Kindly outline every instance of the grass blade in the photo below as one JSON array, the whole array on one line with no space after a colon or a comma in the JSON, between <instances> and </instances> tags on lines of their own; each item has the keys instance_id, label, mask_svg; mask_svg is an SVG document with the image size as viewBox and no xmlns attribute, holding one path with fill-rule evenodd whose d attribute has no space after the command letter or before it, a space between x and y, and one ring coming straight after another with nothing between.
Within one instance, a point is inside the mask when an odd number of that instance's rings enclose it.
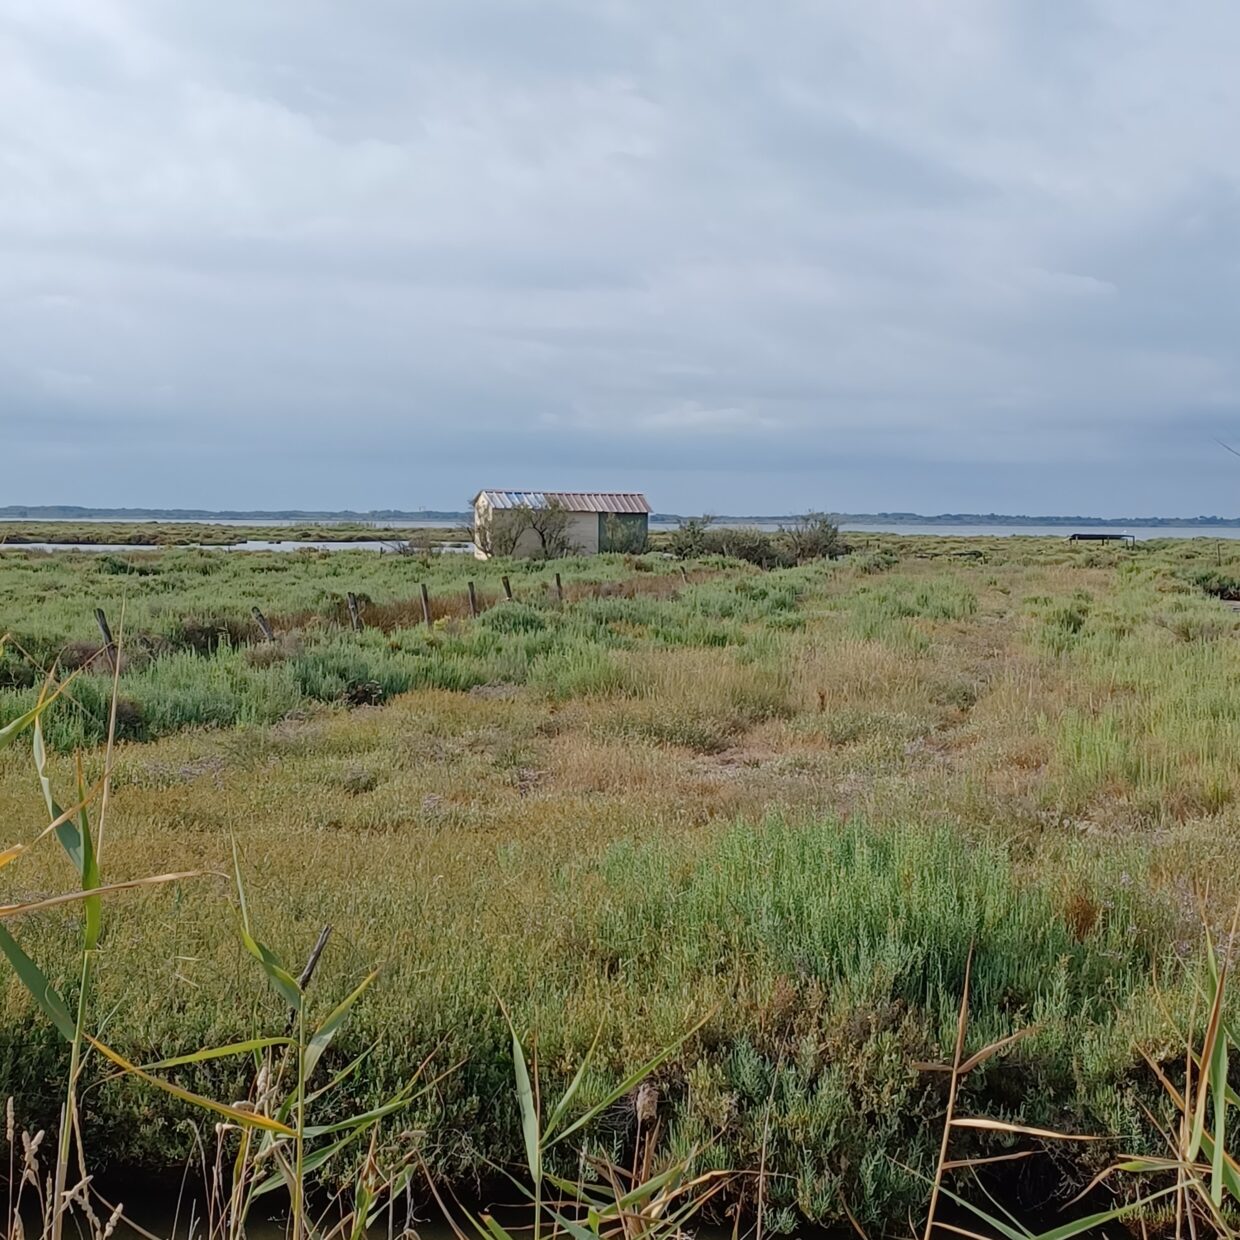
<instances>
[{"instance_id":1,"label":"grass blade","mask_svg":"<svg viewBox=\"0 0 1240 1240\"><path fill-rule=\"evenodd\" d=\"M37 775L49 814L53 819L62 817L52 792L50 776L47 771L47 755L41 726L36 715L32 737L32 751Z\"/></svg>"},{"instance_id":2,"label":"grass blade","mask_svg":"<svg viewBox=\"0 0 1240 1240\"><path fill-rule=\"evenodd\" d=\"M950 1121L952 1127L1026 1135L1052 1140L1071 1141L1097 1141L1105 1138L1094 1135L1072 1135L1052 1130L1010 1123L983 1117L955 1117Z\"/></svg>"},{"instance_id":3,"label":"grass blade","mask_svg":"<svg viewBox=\"0 0 1240 1240\"><path fill-rule=\"evenodd\" d=\"M559 1211L549 1205L546 1208L548 1214L556 1223L559 1228L574 1240L598 1240L597 1233L572 1221ZM505 1240L506 1233L496 1233L496 1240ZM489 1216L484 1216L484 1220L491 1221Z\"/></svg>"},{"instance_id":4,"label":"grass blade","mask_svg":"<svg viewBox=\"0 0 1240 1240\"><path fill-rule=\"evenodd\" d=\"M45 710L63 693L70 680L66 681L60 684L49 694L47 690L50 685L45 685L35 706L7 724L0 728L0 750L11 743L26 730L39 721Z\"/></svg>"},{"instance_id":5,"label":"grass blade","mask_svg":"<svg viewBox=\"0 0 1240 1240\"><path fill-rule=\"evenodd\" d=\"M234 871L240 910L240 921L239 932L246 950L258 961L275 989L296 1013L302 1010L303 995L297 981L284 967L275 953L255 939L251 931L246 898L241 874L238 849L234 838L233 843Z\"/></svg>"},{"instance_id":6,"label":"grass blade","mask_svg":"<svg viewBox=\"0 0 1240 1240\"><path fill-rule=\"evenodd\" d=\"M0 920L10 919L34 912L73 903L122 891L180 881L201 876L201 871L191 871L152 876L105 885L90 891L75 891L21 904L0 905Z\"/></svg>"},{"instance_id":7,"label":"grass blade","mask_svg":"<svg viewBox=\"0 0 1240 1240\"><path fill-rule=\"evenodd\" d=\"M304 1074L307 1079L311 1076L321 1057L333 1038L347 1018L353 1006L378 977L378 969L370 973L328 1016L320 1025L311 1038L306 1048Z\"/></svg>"},{"instance_id":8,"label":"grass blade","mask_svg":"<svg viewBox=\"0 0 1240 1240\"><path fill-rule=\"evenodd\" d=\"M627 1094L656 1069L664 1063L714 1016L714 1008L685 1033L627 1076L602 1099L574 1121L558 1135L546 1142L547 1146L557 1144L585 1126L620 1098Z\"/></svg>"},{"instance_id":9,"label":"grass blade","mask_svg":"<svg viewBox=\"0 0 1240 1240\"><path fill-rule=\"evenodd\" d=\"M366 1060L374 1051L379 1043L375 1042L366 1048L321 1086L307 1094L306 1098L307 1106L319 1098L333 1091L357 1071Z\"/></svg>"},{"instance_id":10,"label":"grass blade","mask_svg":"<svg viewBox=\"0 0 1240 1240\"><path fill-rule=\"evenodd\" d=\"M602 1026L600 1026L574 1077L557 1103L546 1123L543 1134L544 1141L550 1138L579 1090L602 1035Z\"/></svg>"},{"instance_id":11,"label":"grass blade","mask_svg":"<svg viewBox=\"0 0 1240 1240\"><path fill-rule=\"evenodd\" d=\"M1224 1011L1229 962L1226 957L1215 981L1215 1005L1218 1011L1218 1030L1208 1065L1208 1079L1213 1098L1213 1113L1214 1123L1210 1189L1212 1202L1216 1208L1221 1207L1227 1180L1226 1126L1228 1099L1228 1059L1230 1032L1224 1020ZM1229 944L1234 947L1240 916L1239 903L1232 921Z\"/></svg>"},{"instance_id":12,"label":"grass blade","mask_svg":"<svg viewBox=\"0 0 1240 1240\"><path fill-rule=\"evenodd\" d=\"M1210 1091L1209 1087L1216 1044L1219 1038L1222 1015L1222 993L1219 970L1212 937L1207 926L1205 930L1205 952L1211 995L1210 1009L1201 1050L1198 1090L1192 1120L1190 1140L1186 1155L1188 1161L1194 1161L1200 1150L1205 1127L1205 1117Z\"/></svg>"},{"instance_id":13,"label":"grass blade","mask_svg":"<svg viewBox=\"0 0 1240 1240\"><path fill-rule=\"evenodd\" d=\"M1228 1061L1228 1039L1222 1035L1217 1040L1211 1060L1209 1077L1213 1101L1214 1132L1211 1165L1211 1196L1215 1207L1221 1207L1225 1182L1225 1173L1227 1104L1226 1100Z\"/></svg>"},{"instance_id":14,"label":"grass blade","mask_svg":"<svg viewBox=\"0 0 1240 1240\"><path fill-rule=\"evenodd\" d=\"M40 704L0 728L0 749L13 742L17 737L34 723L42 713L44 707Z\"/></svg>"},{"instance_id":15,"label":"grass blade","mask_svg":"<svg viewBox=\"0 0 1240 1240\"><path fill-rule=\"evenodd\" d=\"M1156 1201L1178 1191L1179 1185L1173 1185L1150 1194L1136 1201L1127 1203L1109 1210L1085 1216L1036 1235L1032 1240L1069 1240L1109 1222L1115 1221L1128 1216L1146 1207Z\"/></svg>"},{"instance_id":16,"label":"grass blade","mask_svg":"<svg viewBox=\"0 0 1240 1240\"><path fill-rule=\"evenodd\" d=\"M32 741L32 750L37 773L50 819L60 823L56 828L57 837L78 873L82 873L83 861L79 829L70 816L63 812L55 799L47 766L47 754L40 721L36 718Z\"/></svg>"},{"instance_id":17,"label":"grass blade","mask_svg":"<svg viewBox=\"0 0 1240 1240\"><path fill-rule=\"evenodd\" d=\"M538 1110L522 1044L515 1027L506 1009L504 1009L504 1016L510 1030L516 1087L521 1114L523 1135L529 1172L534 1183L539 1184L542 1178L540 1130Z\"/></svg>"},{"instance_id":18,"label":"grass blade","mask_svg":"<svg viewBox=\"0 0 1240 1240\"><path fill-rule=\"evenodd\" d=\"M1008 1036L992 1043L980 1050L960 1065L959 1075L963 1076L982 1064L995 1054L1010 1047L1024 1038L1036 1032L1036 1026L1027 1026Z\"/></svg>"},{"instance_id":19,"label":"grass blade","mask_svg":"<svg viewBox=\"0 0 1240 1240\"><path fill-rule=\"evenodd\" d=\"M81 861L81 879L83 891L87 893L84 900L84 950L91 951L96 947L102 928L102 900L97 891L101 886L101 877L89 823L85 782L80 753L76 765L79 811L78 817Z\"/></svg>"},{"instance_id":20,"label":"grass blade","mask_svg":"<svg viewBox=\"0 0 1240 1240\"><path fill-rule=\"evenodd\" d=\"M22 982L38 1004L64 1038L72 1044L75 1036L75 1022L65 1002L32 959L27 955L4 927L0 925L0 946Z\"/></svg>"},{"instance_id":21,"label":"grass blade","mask_svg":"<svg viewBox=\"0 0 1240 1240\"><path fill-rule=\"evenodd\" d=\"M87 793L87 801L83 801L62 812L54 819L28 843L18 843L0 852L0 869L5 868L46 836L56 830L62 823L81 811L86 803L96 797L103 786L100 781Z\"/></svg>"},{"instance_id":22,"label":"grass blade","mask_svg":"<svg viewBox=\"0 0 1240 1240\"><path fill-rule=\"evenodd\" d=\"M221 1115L240 1127L262 1129L290 1137L295 1135L293 1130L280 1122L258 1112L223 1104L194 1093L150 1073L127 1060L117 1052L87 1033L84 1038L101 1054L125 1074L134 1076L179 1099L202 1109Z\"/></svg>"},{"instance_id":23,"label":"grass blade","mask_svg":"<svg viewBox=\"0 0 1240 1240\"><path fill-rule=\"evenodd\" d=\"M1172 1185L1167 1188L1109 1210L1085 1216L1041 1233L1032 1233L1027 1230L1017 1229L943 1186L940 1191L944 1195L990 1226L1007 1240L1071 1240L1104 1224L1127 1216L1179 1190L1177 1185Z\"/></svg>"},{"instance_id":24,"label":"grass blade","mask_svg":"<svg viewBox=\"0 0 1240 1240\"><path fill-rule=\"evenodd\" d=\"M218 1059L268 1048L293 1044L293 1039L281 1037L263 1037L201 1050L137 1066L144 1072L161 1070Z\"/></svg>"},{"instance_id":25,"label":"grass blade","mask_svg":"<svg viewBox=\"0 0 1240 1240\"><path fill-rule=\"evenodd\" d=\"M303 1173L307 1174L317 1171L356 1139L358 1134L352 1133L336 1142L313 1151L304 1157L302 1165ZM257 1198L286 1185L285 1175L277 1170L255 1185L250 1194L251 1198Z\"/></svg>"},{"instance_id":26,"label":"grass blade","mask_svg":"<svg viewBox=\"0 0 1240 1240\"><path fill-rule=\"evenodd\" d=\"M411 1098L411 1094L403 1093L384 1104L340 1121L324 1125L308 1126L304 1129L304 1138L309 1139L346 1131L353 1132L368 1126L374 1122L398 1111L407 1106Z\"/></svg>"}]
</instances>

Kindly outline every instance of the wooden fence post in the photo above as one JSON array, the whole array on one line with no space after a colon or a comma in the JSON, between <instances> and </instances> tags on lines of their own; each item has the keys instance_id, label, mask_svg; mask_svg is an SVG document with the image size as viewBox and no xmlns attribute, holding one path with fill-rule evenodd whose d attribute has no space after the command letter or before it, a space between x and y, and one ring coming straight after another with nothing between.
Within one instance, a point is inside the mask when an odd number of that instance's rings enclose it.
<instances>
[{"instance_id":1,"label":"wooden fence post","mask_svg":"<svg viewBox=\"0 0 1240 1240\"><path fill-rule=\"evenodd\" d=\"M424 621L428 628L433 626L429 593L427 585L423 583L420 588L423 616Z\"/></svg>"},{"instance_id":2,"label":"wooden fence post","mask_svg":"<svg viewBox=\"0 0 1240 1240\"><path fill-rule=\"evenodd\" d=\"M475 584L472 580L467 582L468 599L471 618L476 618L479 615Z\"/></svg>"},{"instance_id":3,"label":"wooden fence post","mask_svg":"<svg viewBox=\"0 0 1240 1240\"><path fill-rule=\"evenodd\" d=\"M350 620L353 631L358 632L362 630L363 626L360 609L356 595L352 592L347 592L346 597L346 601Z\"/></svg>"},{"instance_id":4,"label":"wooden fence post","mask_svg":"<svg viewBox=\"0 0 1240 1240\"><path fill-rule=\"evenodd\" d=\"M257 605L252 607L252 615L264 637L267 642L274 642L275 638L274 633L270 625Z\"/></svg>"},{"instance_id":5,"label":"wooden fence post","mask_svg":"<svg viewBox=\"0 0 1240 1240\"><path fill-rule=\"evenodd\" d=\"M509 578L506 574L501 579L501 580L507 601L513 601L513 594Z\"/></svg>"},{"instance_id":6,"label":"wooden fence post","mask_svg":"<svg viewBox=\"0 0 1240 1240\"><path fill-rule=\"evenodd\" d=\"M100 632L105 644L104 651L110 668L114 674L117 669L117 654L114 640L104 612L102 608L95 608L95 616Z\"/></svg>"},{"instance_id":7,"label":"wooden fence post","mask_svg":"<svg viewBox=\"0 0 1240 1240\"><path fill-rule=\"evenodd\" d=\"M554 579L557 602L563 604L563 591L560 572L554 573Z\"/></svg>"}]
</instances>

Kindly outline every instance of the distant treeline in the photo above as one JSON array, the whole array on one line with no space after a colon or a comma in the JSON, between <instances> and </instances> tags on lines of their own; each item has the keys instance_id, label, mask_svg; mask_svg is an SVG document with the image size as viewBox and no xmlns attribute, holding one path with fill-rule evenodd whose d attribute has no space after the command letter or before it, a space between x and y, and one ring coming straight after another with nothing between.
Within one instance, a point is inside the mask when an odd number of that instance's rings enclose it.
<instances>
[{"instance_id":1,"label":"distant treeline","mask_svg":"<svg viewBox=\"0 0 1240 1240\"><path fill-rule=\"evenodd\" d=\"M311 521L396 522L443 521L470 522L473 514L469 511L427 510L228 510L132 508L94 508L70 505L10 506L0 507L0 519L51 520L248 521ZM878 512L874 513L831 513L836 522L853 524L910 524L956 526L987 525L1003 526L1168 527L1197 527L1240 528L1240 518L1205 515L1189 517L1146 516L1110 518L1087 516L1039 515L1035 516L991 513L960 513L924 514L909 512ZM724 522L785 523L797 520L793 514L736 516L715 513L715 520ZM658 524L676 524L685 518L678 514L655 513L650 520Z\"/></svg>"},{"instance_id":2,"label":"distant treeline","mask_svg":"<svg viewBox=\"0 0 1240 1240\"><path fill-rule=\"evenodd\" d=\"M1189 527L1208 526L1224 528L1240 528L1240 517L1223 517L1212 515L1184 517L1151 516L1110 518L1085 516L961 513L926 515L902 512L885 512L865 514L832 514L837 521L851 523L962 525L1126 527ZM779 520L787 518L749 518L755 520Z\"/></svg>"}]
</instances>

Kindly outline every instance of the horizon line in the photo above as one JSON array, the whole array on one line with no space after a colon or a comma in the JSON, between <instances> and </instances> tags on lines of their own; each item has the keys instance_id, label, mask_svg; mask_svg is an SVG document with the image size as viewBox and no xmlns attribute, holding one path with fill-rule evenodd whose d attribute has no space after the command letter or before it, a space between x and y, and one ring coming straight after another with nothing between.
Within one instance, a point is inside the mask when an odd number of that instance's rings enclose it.
<instances>
[{"instance_id":1,"label":"horizon line","mask_svg":"<svg viewBox=\"0 0 1240 1240\"><path fill-rule=\"evenodd\" d=\"M202 523L214 519L224 520L413 521L420 519L472 519L472 509L296 509L190 508L37 504L32 505L11 504L0 507L0 520L63 521L75 519L186 522ZM1074 514L1043 514L963 512L922 513L899 510L862 512L824 512L835 521L942 524L1047 525L1079 524L1114 526L1240 526L1240 516L1228 517L1213 514L1109 517ZM682 521L697 516L719 521L789 522L804 516L805 512L776 514L717 513L687 514L655 511L650 514L653 521Z\"/></svg>"}]
</instances>

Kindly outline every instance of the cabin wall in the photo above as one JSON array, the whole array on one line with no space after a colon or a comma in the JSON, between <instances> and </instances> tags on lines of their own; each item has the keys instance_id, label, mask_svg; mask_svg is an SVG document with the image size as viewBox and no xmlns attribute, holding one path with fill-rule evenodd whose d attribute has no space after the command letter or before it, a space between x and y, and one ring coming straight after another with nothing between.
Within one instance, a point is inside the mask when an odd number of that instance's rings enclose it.
<instances>
[{"instance_id":1,"label":"cabin wall","mask_svg":"<svg viewBox=\"0 0 1240 1240\"><path fill-rule=\"evenodd\" d=\"M643 552L647 547L649 518L646 513L599 513L597 517L597 542L599 551L617 551L631 553Z\"/></svg>"},{"instance_id":2,"label":"cabin wall","mask_svg":"<svg viewBox=\"0 0 1240 1240\"><path fill-rule=\"evenodd\" d=\"M571 513L567 531L573 554L596 554L600 548L600 526L599 513ZM532 558L542 554L542 544L536 532L528 529L523 531L517 545L515 553L516 558ZM475 507L475 530L485 526L493 519L493 510L484 497L480 497ZM489 558L478 547L475 538L475 557L481 559Z\"/></svg>"},{"instance_id":3,"label":"cabin wall","mask_svg":"<svg viewBox=\"0 0 1240 1240\"><path fill-rule=\"evenodd\" d=\"M572 513L568 533L574 549L578 554L596 554L599 550L599 528L596 513Z\"/></svg>"},{"instance_id":4,"label":"cabin wall","mask_svg":"<svg viewBox=\"0 0 1240 1240\"><path fill-rule=\"evenodd\" d=\"M573 554L596 554L599 549L599 529L596 513L572 513L567 528L567 533ZM522 532L514 554L516 558L533 558L542 555L542 543L535 531L527 529Z\"/></svg>"}]
</instances>

